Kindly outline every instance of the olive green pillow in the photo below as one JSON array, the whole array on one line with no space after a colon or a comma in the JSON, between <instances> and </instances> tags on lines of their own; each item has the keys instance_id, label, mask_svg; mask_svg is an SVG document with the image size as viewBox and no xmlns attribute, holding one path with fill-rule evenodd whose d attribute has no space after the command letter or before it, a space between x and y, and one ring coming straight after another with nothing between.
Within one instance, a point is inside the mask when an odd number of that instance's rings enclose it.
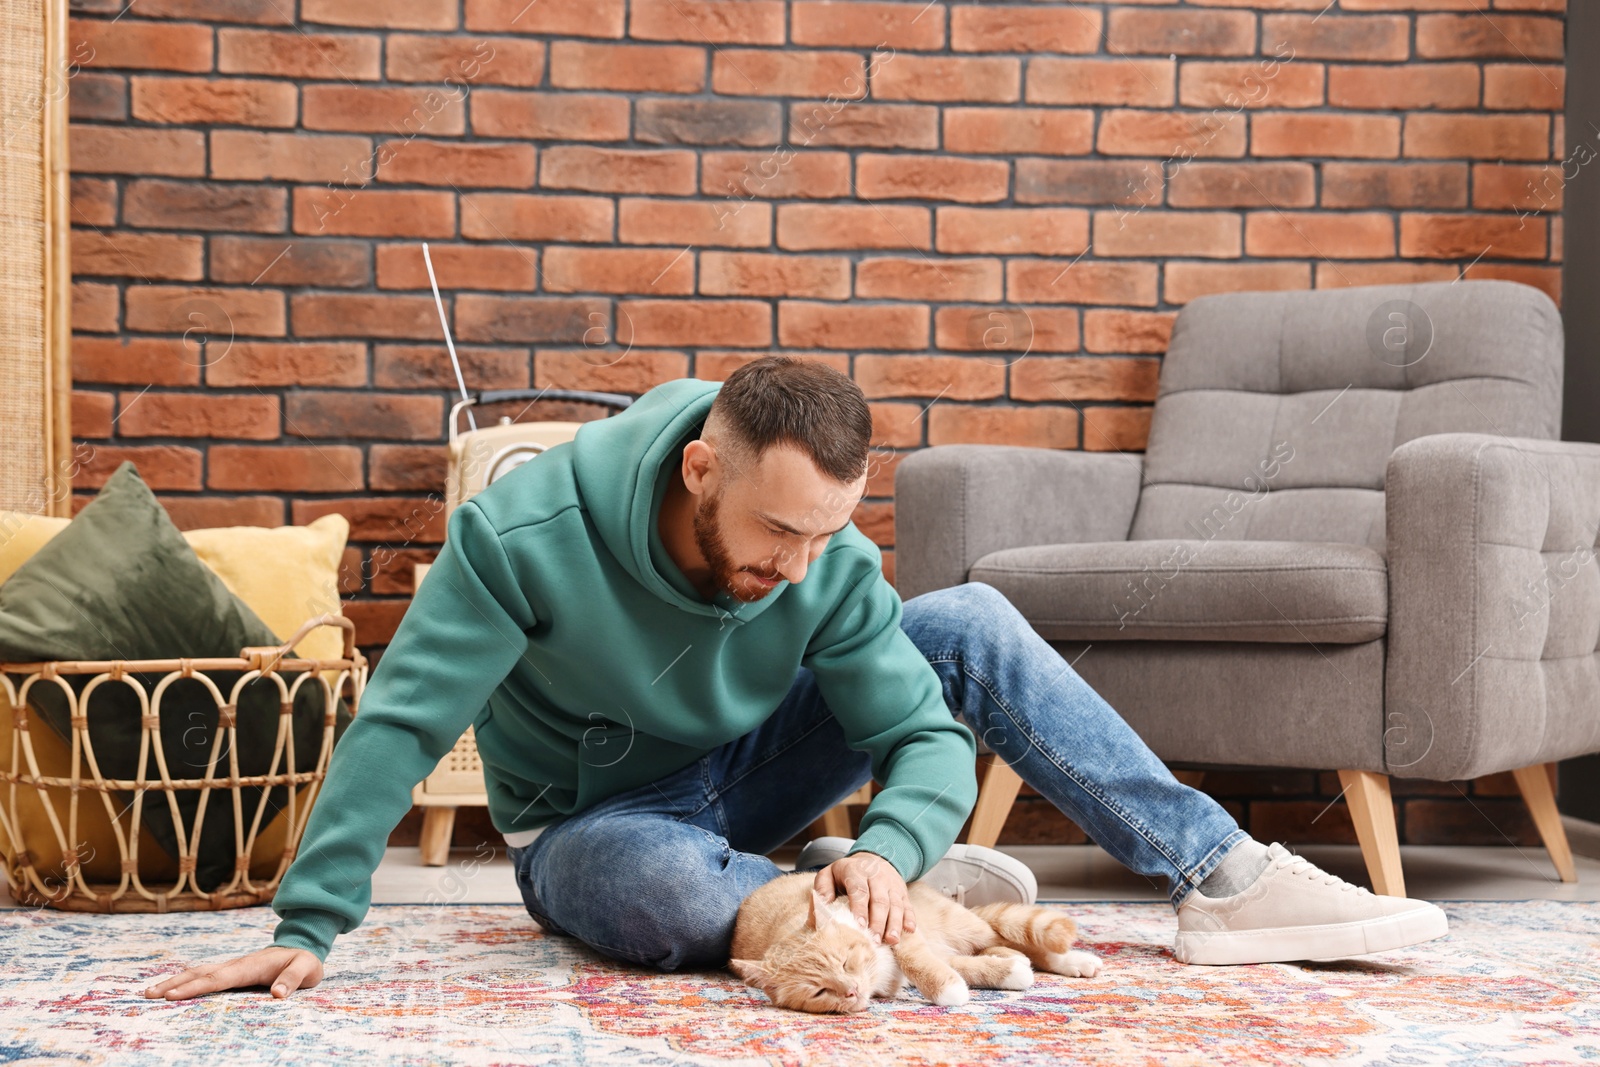
<instances>
[{"instance_id":1,"label":"olive green pillow","mask_svg":"<svg viewBox=\"0 0 1600 1067\"><path fill-rule=\"evenodd\" d=\"M0 586L0 662L236 657L244 646L278 645L281 639L200 560L131 463L124 460L90 503ZM227 730L219 731L217 704L199 679L174 680L163 695L159 731L171 779L202 779L214 745L221 743L216 776L226 777L229 766ZM107 679L90 695L88 732L102 777L131 780L138 776L141 726L139 697L128 685ZM279 727L280 696L275 682L258 678L243 687L237 702L237 757L241 776L268 774ZM236 852L232 789L211 789L196 854L196 884L207 893L233 878ZM321 688L312 677L297 692L291 719L296 771L314 769L324 731ZM158 844L177 860L177 837L152 746L145 774L156 786L146 791L141 818ZM56 733L70 741L69 708L65 695L54 683L36 682L27 702ZM192 834L201 789L175 790L185 838ZM243 825L246 835L261 795L261 786L241 787ZM206 671L226 701L243 671ZM269 794L262 827L287 803L287 786L275 786ZM351 719L342 698L336 708L335 741ZM133 790L116 792L118 811L131 812ZM92 675L62 675L79 695ZM162 673L133 674L151 694ZM304 671L281 676L288 686Z\"/></svg>"}]
</instances>

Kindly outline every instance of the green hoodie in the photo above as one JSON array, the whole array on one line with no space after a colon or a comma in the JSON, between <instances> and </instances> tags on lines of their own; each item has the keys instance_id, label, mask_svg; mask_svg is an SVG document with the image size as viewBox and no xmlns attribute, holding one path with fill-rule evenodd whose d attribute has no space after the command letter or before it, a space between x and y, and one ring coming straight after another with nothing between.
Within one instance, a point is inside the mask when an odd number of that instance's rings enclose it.
<instances>
[{"instance_id":1,"label":"green hoodie","mask_svg":"<svg viewBox=\"0 0 1600 1067\"><path fill-rule=\"evenodd\" d=\"M976 800L975 739L944 703L939 677L900 627L903 603L880 569L880 551L852 524L835 534L799 584L781 582L760 600L744 603L725 591L704 600L666 554L656 528L660 501L686 441L696 438L721 383L679 378L655 387L618 415L584 424L573 439L514 469L452 512L444 545L366 686L357 713L334 752L299 848L273 900L276 945L308 949L324 961L335 937L360 925L371 903L371 879L392 830L412 806L411 793L472 725L483 767L491 822L503 834L520 834L675 772L760 725L784 699L802 666L810 668L853 749L870 753L873 778L884 785L863 815L855 850L881 854L908 882L922 875L950 846Z\"/></svg>"}]
</instances>

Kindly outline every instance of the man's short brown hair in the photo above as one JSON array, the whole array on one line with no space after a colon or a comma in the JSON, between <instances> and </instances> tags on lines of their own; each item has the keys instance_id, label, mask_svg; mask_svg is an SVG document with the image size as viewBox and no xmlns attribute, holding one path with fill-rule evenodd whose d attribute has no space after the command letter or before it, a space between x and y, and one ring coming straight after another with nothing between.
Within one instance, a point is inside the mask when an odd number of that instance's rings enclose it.
<instances>
[{"instance_id":1,"label":"man's short brown hair","mask_svg":"<svg viewBox=\"0 0 1600 1067\"><path fill-rule=\"evenodd\" d=\"M738 478L773 445L786 444L802 450L825 475L845 485L858 480L867 470L872 429L871 414L860 388L849 377L820 362L783 355L769 355L738 368L723 383L707 417L705 434L715 438L719 458L729 467L729 478Z\"/></svg>"}]
</instances>

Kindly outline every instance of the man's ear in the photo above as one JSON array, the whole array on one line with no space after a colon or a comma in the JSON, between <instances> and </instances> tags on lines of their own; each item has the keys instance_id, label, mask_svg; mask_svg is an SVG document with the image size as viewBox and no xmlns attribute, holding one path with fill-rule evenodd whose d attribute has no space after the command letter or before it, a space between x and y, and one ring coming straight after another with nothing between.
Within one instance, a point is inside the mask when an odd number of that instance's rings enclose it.
<instances>
[{"instance_id":1,"label":"man's ear","mask_svg":"<svg viewBox=\"0 0 1600 1067\"><path fill-rule=\"evenodd\" d=\"M760 961L737 959L730 959L728 966L732 971L749 985L763 989L769 977L765 964Z\"/></svg>"},{"instance_id":2,"label":"man's ear","mask_svg":"<svg viewBox=\"0 0 1600 1067\"><path fill-rule=\"evenodd\" d=\"M821 931L834 921L834 916L823 897L813 888L810 893L810 911L808 917L808 925L816 930Z\"/></svg>"}]
</instances>

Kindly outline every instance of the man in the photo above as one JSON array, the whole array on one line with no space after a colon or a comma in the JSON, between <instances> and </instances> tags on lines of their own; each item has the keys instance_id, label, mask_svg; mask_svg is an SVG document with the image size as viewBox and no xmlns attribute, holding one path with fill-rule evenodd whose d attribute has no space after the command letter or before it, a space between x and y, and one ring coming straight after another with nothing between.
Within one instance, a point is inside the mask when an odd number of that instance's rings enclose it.
<instances>
[{"instance_id":1,"label":"man","mask_svg":"<svg viewBox=\"0 0 1600 1067\"><path fill-rule=\"evenodd\" d=\"M362 922L389 833L411 806L410 791L473 725L494 824L504 835L527 910L550 934L575 936L609 957L668 970L725 966L737 907L749 892L783 872L765 856L871 778L883 785L863 815L858 839L812 841L800 859L828 900L843 890L859 922L885 944L916 928L905 884L925 875L958 900L1033 899L1033 876L999 851L951 844L976 801L975 734L1118 859L1140 873L1166 876L1180 923L1175 955L1192 963L1237 963L1347 955L1413 944L1447 932L1443 911L1423 901L1375 896L1249 837L1215 801L1181 783L994 588L975 582L902 601L882 575L878 548L849 522L867 484L871 416L851 379L819 363L771 355L740 368L722 384L674 379L510 473L453 512L444 546L365 691L359 712L336 750L296 858L276 894L274 947L169 977L145 992L175 1000L226 988L269 985L277 997L319 983L333 939Z\"/></svg>"}]
</instances>

